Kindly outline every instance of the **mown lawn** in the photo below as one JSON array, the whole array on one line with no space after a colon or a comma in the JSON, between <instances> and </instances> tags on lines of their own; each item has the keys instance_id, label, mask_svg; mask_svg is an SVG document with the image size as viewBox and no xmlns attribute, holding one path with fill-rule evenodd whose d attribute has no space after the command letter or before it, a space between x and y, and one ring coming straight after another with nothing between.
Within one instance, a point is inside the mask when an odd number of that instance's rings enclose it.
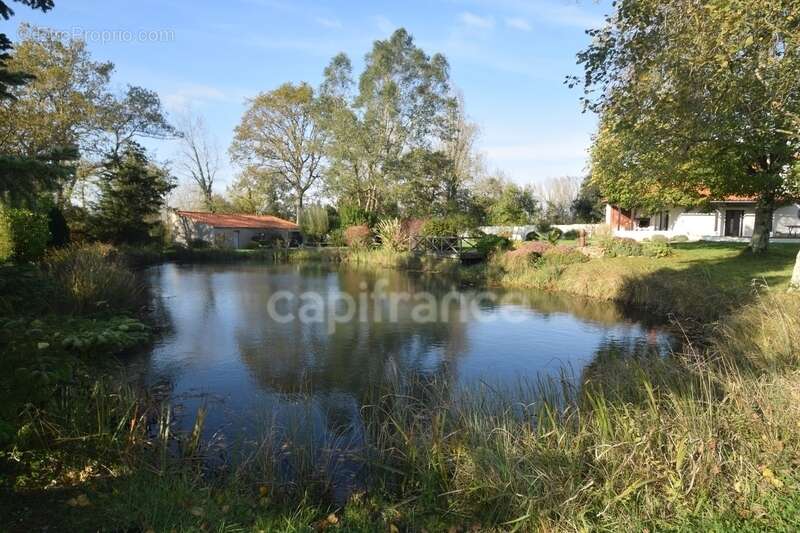
<instances>
[{"instance_id":1,"label":"mown lawn","mask_svg":"<svg viewBox=\"0 0 800 533\"><path fill-rule=\"evenodd\" d=\"M490 283L519 288L525 287L561 291L604 300L610 300L643 307L655 314L706 320L713 320L750 301L758 288L768 287L780 290L787 288L800 244L773 244L767 254L760 256L751 255L744 243L701 243L672 244L673 252L670 257L604 257L577 264L557 265L550 268L532 267L516 271L508 270L490 271L487 277Z\"/></svg>"}]
</instances>

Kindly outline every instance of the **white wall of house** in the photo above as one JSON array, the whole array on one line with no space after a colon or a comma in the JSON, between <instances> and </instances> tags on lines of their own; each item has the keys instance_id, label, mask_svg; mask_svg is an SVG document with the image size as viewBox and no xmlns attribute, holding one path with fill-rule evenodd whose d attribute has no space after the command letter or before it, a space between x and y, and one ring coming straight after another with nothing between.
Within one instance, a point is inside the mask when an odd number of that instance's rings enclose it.
<instances>
[{"instance_id":1,"label":"white wall of house","mask_svg":"<svg viewBox=\"0 0 800 533\"><path fill-rule=\"evenodd\" d=\"M793 228L789 226L796 226L800 225L800 204L789 204L791 205L784 206L776 210L773 225L773 233L787 235L791 233L798 233L798 228Z\"/></svg>"},{"instance_id":2,"label":"white wall of house","mask_svg":"<svg viewBox=\"0 0 800 533\"><path fill-rule=\"evenodd\" d=\"M744 204L729 203L714 205L710 211L674 208L664 212L669 214L668 229L663 230L659 227L660 215L633 211L633 230L615 230L616 235L642 240L657 234L669 237L686 236L691 240L712 239L721 239L729 237L725 235L726 215L728 211L743 211L740 234L733 238L751 238L755 224L755 204ZM786 236L792 233L800 236L800 228L790 228L790 226L800 226L800 205L792 204L776 210L773 221L773 236ZM606 224L612 224L612 209L607 205L606 214ZM640 226L640 222L646 218L650 219L648 226Z\"/></svg>"},{"instance_id":3,"label":"white wall of house","mask_svg":"<svg viewBox=\"0 0 800 533\"><path fill-rule=\"evenodd\" d=\"M202 240L210 243L214 243L214 228L204 223L197 222L186 217L182 217L173 212L169 212L168 217L169 228L175 242L186 245L195 240Z\"/></svg>"}]
</instances>

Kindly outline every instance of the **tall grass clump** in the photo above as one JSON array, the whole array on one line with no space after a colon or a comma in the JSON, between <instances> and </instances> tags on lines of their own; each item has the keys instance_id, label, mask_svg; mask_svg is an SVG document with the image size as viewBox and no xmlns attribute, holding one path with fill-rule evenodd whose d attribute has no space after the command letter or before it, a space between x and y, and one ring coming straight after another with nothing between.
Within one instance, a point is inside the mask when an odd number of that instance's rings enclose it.
<instances>
[{"instance_id":1,"label":"tall grass clump","mask_svg":"<svg viewBox=\"0 0 800 533\"><path fill-rule=\"evenodd\" d=\"M746 364L761 370L795 370L800 368L800 295L792 293L767 292L757 297L754 303L747 306L740 312L721 324L715 342L715 347L726 360L732 360L741 365Z\"/></svg>"},{"instance_id":2,"label":"tall grass clump","mask_svg":"<svg viewBox=\"0 0 800 533\"><path fill-rule=\"evenodd\" d=\"M413 392L403 389L386 394L370 408L374 411L368 425L375 447L372 460L383 490L401 501L413 499L462 525L476 523L495 528L535 531L699 529L787 527L784 515L765 513L766 505L798 505L796 464L800 457L800 411L794 407L800 396L796 370L781 372L754 369L740 364L772 352L789 364L795 359L797 341L787 336L765 335L754 340L731 336L709 353L689 352L668 358L646 354L636 358L610 353L590 365L576 383L559 397L545 397L532 401L499 399L492 388L459 397L442 384ZM767 332L795 325L797 319L781 311L771 315L778 323ZM757 309L747 310L738 320L749 321L759 313Z\"/></svg>"},{"instance_id":3,"label":"tall grass clump","mask_svg":"<svg viewBox=\"0 0 800 533\"><path fill-rule=\"evenodd\" d=\"M43 261L44 269L61 290L64 304L68 311L81 314L109 311L114 312L134 312L143 304L144 292L143 285L133 272L124 264L113 247L105 244L74 244L67 247L51 251Z\"/></svg>"},{"instance_id":4,"label":"tall grass clump","mask_svg":"<svg viewBox=\"0 0 800 533\"><path fill-rule=\"evenodd\" d=\"M371 266L381 268L393 268L402 269L409 268L414 259L412 254L406 251L399 251L388 247L374 248L356 247L348 250L343 257L343 261L350 264L364 266Z\"/></svg>"}]
</instances>

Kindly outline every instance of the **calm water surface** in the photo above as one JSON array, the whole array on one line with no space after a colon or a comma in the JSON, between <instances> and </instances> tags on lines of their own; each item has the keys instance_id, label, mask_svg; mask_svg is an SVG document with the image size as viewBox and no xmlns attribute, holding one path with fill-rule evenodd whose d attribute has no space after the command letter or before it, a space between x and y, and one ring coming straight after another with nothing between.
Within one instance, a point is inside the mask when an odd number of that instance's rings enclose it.
<instances>
[{"instance_id":1,"label":"calm water surface","mask_svg":"<svg viewBox=\"0 0 800 533\"><path fill-rule=\"evenodd\" d=\"M479 318L452 296L455 285L440 277L421 277L394 271L369 272L300 265L166 265L148 271L158 306L168 327L160 341L137 365L147 384L168 383L173 400L185 410L188 425L199 406L208 408L206 431L229 436L250 431L263 422L285 426L312 427L319 434L353 424L369 389L386 378L447 381L455 390L483 383L496 388L509 387L544 376L557 376L565 366L576 376L599 355L611 351L636 354L644 349L668 351L670 337L657 327L624 317L614 305L537 292L525 293L525 304L475 301L473 291L456 292L481 312ZM421 322L408 301L399 303L395 320L375 319L375 301L371 298L376 287L389 294L432 295L440 309L447 309L447 316ZM300 294L318 294L324 300L351 295L355 304L355 318L347 323L333 323L325 317L300 321ZM278 321L269 311L269 301L279 290L298 297L293 303L286 297L275 308L284 313Z\"/></svg>"}]
</instances>

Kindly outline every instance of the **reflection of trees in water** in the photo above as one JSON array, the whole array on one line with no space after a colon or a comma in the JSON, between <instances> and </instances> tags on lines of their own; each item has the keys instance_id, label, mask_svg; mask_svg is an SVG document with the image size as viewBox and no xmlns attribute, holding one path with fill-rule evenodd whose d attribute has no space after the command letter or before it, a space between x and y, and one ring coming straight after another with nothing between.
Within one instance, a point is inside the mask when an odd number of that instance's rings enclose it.
<instances>
[{"instance_id":1,"label":"reflection of trees in water","mask_svg":"<svg viewBox=\"0 0 800 533\"><path fill-rule=\"evenodd\" d=\"M350 484L361 466L348 460L348 451L364 447L366 440L361 407L387 389L404 394L420 412L456 393L459 356L468 352L466 329L471 323L461 320L458 302L451 301L449 320L420 323L411 320L411 302L399 306L396 321L388 321L388 309L381 320L374 320L375 300L360 301L362 290L369 295L383 279L386 293L417 293L424 290L441 297L454 286L446 277L413 277L405 272L334 270L318 265L234 265L164 268L153 280L171 299L153 298L161 322L175 323L171 349L195 361L213 354L238 355L260 390L258 410L262 431L270 435L271 458L289 476L309 467L334 487ZM620 327L626 316L616 305L539 292L525 292L525 307L545 317L568 314L604 326L616 326L601 344L593 361L582 371L581 379L598 381L612 375L620 382L630 377L619 362L649 356L662 341L655 332L643 339L640 327L630 322ZM338 324L330 334L327 323L276 322L267 316L267 301L277 291L349 294L356 302L356 320ZM253 427L253 412L246 412L244 393L237 407L242 423L240 427L226 415L222 417L230 428ZM308 457L300 461L281 452L288 443L293 450L307 449ZM382 402L400 401L397 396L383 395ZM358 320L363 305L368 321ZM293 309L296 314L301 303L296 300ZM175 369L163 368L165 377Z\"/></svg>"},{"instance_id":2,"label":"reflection of trees in water","mask_svg":"<svg viewBox=\"0 0 800 533\"><path fill-rule=\"evenodd\" d=\"M437 375L439 379L452 380L453 365L447 363L465 351L464 325L453 312L448 322L413 323L411 319L411 303L401 303L396 321L389 321L389 311L385 309L380 319L376 319L375 310L377 303L371 298L360 298L362 294L371 295L380 279L389 283L383 287L387 293L405 292L413 294L420 289L414 281L394 272L386 276L360 272L342 271L300 276L290 274L302 284L289 289L297 293L309 291L323 295L338 291L350 295L355 302L355 320L337 323L333 332L329 332L327 323L304 323L298 319L285 324L280 324L266 317L265 308L272 290L253 287L260 295L243 299L245 323L237 326L235 335L242 359L258 382L265 388L283 392L295 392L310 388L316 391L338 391L350 393L361 400L372 386L385 380L388 374L407 376L419 374ZM297 316L302 303L296 299L291 304L292 315Z\"/></svg>"},{"instance_id":3,"label":"reflection of trees in water","mask_svg":"<svg viewBox=\"0 0 800 533\"><path fill-rule=\"evenodd\" d=\"M507 290L496 292L510 303L530 309L546 317L553 315L570 315L585 321L594 323L604 326L616 326L627 320L639 320L635 310L626 309L615 303L595 300L561 293L531 290L522 290L516 291Z\"/></svg>"}]
</instances>

